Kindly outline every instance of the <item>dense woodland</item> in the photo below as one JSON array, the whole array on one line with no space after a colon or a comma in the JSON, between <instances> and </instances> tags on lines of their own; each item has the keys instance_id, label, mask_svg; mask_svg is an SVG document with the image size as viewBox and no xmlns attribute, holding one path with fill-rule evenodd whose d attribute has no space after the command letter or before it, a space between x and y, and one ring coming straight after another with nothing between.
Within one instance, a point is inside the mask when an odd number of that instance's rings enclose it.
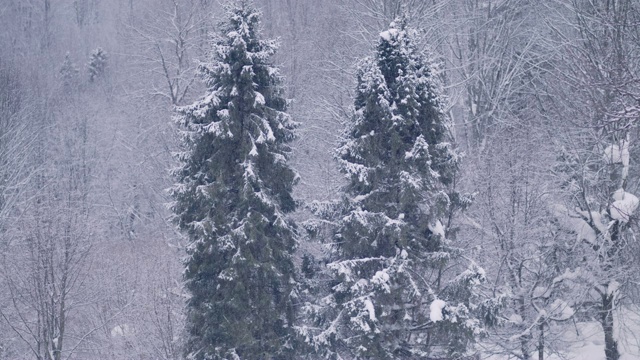
<instances>
[{"instance_id":1,"label":"dense woodland","mask_svg":"<svg viewBox=\"0 0 640 360\"><path fill-rule=\"evenodd\" d=\"M0 359L564 359L586 349L579 359L636 359L640 354L635 336L640 312L638 217L640 85L640 3L633 0L0 0Z\"/></svg>"}]
</instances>

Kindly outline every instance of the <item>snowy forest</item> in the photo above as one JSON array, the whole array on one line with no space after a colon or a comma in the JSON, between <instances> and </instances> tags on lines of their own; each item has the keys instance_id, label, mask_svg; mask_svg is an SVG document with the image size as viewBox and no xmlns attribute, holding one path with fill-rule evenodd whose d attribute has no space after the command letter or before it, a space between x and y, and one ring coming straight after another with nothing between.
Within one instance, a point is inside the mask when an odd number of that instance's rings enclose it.
<instances>
[{"instance_id":1,"label":"snowy forest","mask_svg":"<svg viewBox=\"0 0 640 360\"><path fill-rule=\"evenodd\" d=\"M640 216L640 129L640 2L636 0L0 0L0 359L138 359L235 359L625 360L640 359Z\"/></svg>"}]
</instances>

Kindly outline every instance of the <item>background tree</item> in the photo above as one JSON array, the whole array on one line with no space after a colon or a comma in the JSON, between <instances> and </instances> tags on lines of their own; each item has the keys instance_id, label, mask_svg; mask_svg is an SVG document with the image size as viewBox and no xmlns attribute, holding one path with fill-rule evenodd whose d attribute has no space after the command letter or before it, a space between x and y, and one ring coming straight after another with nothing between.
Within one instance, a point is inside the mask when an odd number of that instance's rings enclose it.
<instances>
[{"instance_id":1,"label":"background tree","mask_svg":"<svg viewBox=\"0 0 640 360\"><path fill-rule=\"evenodd\" d=\"M20 99L17 113L2 119L13 124L9 141L1 142L7 149L9 170L6 186L7 205L2 223L4 229L2 255L2 309L7 316L1 320L3 355L7 359L37 356L29 348L39 340L41 354L46 357L47 348L63 358L177 358L181 351L182 310L184 299L180 284L179 237L168 221L163 190L169 185L165 170L170 163L169 137L163 134L169 127L168 107L132 95L129 91L140 78L127 76L134 67L126 58L117 29L121 25L118 3L91 2L91 20L80 27L74 20L72 1L49 2L48 31L49 46L42 47L44 2L7 1L0 9L1 21L11 29L0 35L3 51L3 68L20 81L12 96ZM96 82L90 86L86 77L78 79L67 89L59 70L67 51L72 59L84 58L99 44L110 52L109 66L112 70L103 75L109 82ZM63 275L80 282L67 282L65 311L40 312L41 319L48 319L51 326L37 337L20 338L15 330L27 335L26 321L34 334L45 328L36 326L36 312L25 309L56 309L62 296L59 291L50 293L50 287L60 286ZM73 266L64 266L64 249L83 249L75 254ZM63 336L52 326L66 318ZM47 280L38 269L47 265L50 271ZM78 173L83 166L91 170L86 178ZM9 82L3 82L4 89L12 89ZM164 314L158 315L161 302Z\"/></svg>"},{"instance_id":2,"label":"background tree","mask_svg":"<svg viewBox=\"0 0 640 360\"><path fill-rule=\"evenodd\" d=\"M604 334L605 356L607 360L618 359L622 350L616 334L614 318L624 309L625 297L635 281L635 261L630 255L637 245L635 239L637 199L637 173L632 165L638 150L633 146L637 136L638 102L640 98L637 87L640 71L638 67L638 41L640 34L635 25L640 18L640 10L634 1L572 1L570 5L556 8L551 28L553 36L548 38L554 44L564 44L557 56L553 73L563 86L553 87L549 107L554 117L563 121L555 125L564 130L556 139L558 158L556 172L563 195L558 218L563 221L564 227L576 236L576 248L580 251L582 260L574 265L581 268L580 280L592 289L584 295L581 310L585 318L597 321L601 326Z\"/></svg>"},{"instance_id":3,"label":"background tree","mask_svg":"<svg viewBox=\"0 0 640 360\"><path fill-rule=\"evenodd\" d=\"M211 22L212 11L202 6L202 2L193 0L187 1L170 1L157 2L152 6L147 6L137 14L129 18L128 31L129 51L136 61L140 68L153 82L153 88L143 90L151 95L163 97L173 105L183 105L188 96L196 78L194 59L205 54L207 24Z\"/></svg>"},{"instance_id":4,"label":"background tree","mask_svg":"<svg viewBox=\"0 0 640 360\"><path fill-rule=\"evenodd\" d=\"M91 53L89 61L87 65L89 76L89 81L92 82L103 75L104 72L107 65L107 54L102 48L98 47Z\"/></svg>"},{"instance_id":5,"label":"background tree","mask_svg":"<svg viewBox=\"0 0 640 360\"><path fill-rule=\"evenodd\" d=\"M549 170L555 155L552 144L544 140L553 137L545 115L545 93L552 52L541 44L547 30L541 20L549 9L537 2L516 0L509 1L476 2L462 1L449 3L446 7L448 15L443 15L459 28L456 32L442 31L448 83L459 85L450 87L451 113L454 118L459 142L467 154L460 187L476 195L474 203L460 222L461 229L459 246L466 248L486 268L488 281L483 288L485 296L495 299L500 308L499 316L490 320L489 336L482 343L484 353L528 359L561 350L558 334L564 331L556 324L568 321L571 307L566 303L575 293L564 293L567 283L559 280L566 269L567 246L557 235L552 210L553 196L549 196L551 176Z\"/></svg>"}]
</instances>

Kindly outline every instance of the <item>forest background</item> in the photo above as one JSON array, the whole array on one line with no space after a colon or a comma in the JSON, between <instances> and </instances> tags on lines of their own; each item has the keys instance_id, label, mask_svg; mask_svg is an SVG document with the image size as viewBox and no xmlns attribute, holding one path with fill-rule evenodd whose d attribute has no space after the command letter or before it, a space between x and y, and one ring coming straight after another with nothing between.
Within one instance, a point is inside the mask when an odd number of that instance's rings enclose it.
<instances>
[{"instance_id":1,"label":"forest background","mask_svg":"<svg viewBox=\"0 0 640 360\"><path fill-rule=\"evenodd\" d=\"M564 329L597 327L614 337L614 311L632 311L638 299L637 197L640 175L638 169L637 124L640 108L640 5L632 0L432 0L258 0L266 38L279 37L281 45L275 60L285 78L286 97L293 100L288 112L301 124L290 164L302 177L293 195L302 204L335 199L345 182L332 156L351 118L357 60L370 55L381 33L406 8L411 26L419 30L419 48L429 55L436 67L458 149L465 154L456 188L475 197L472 206L451 220L450 240L487 272L482 293L501 302L501 312L482 345L483 353L528 358L541 348L548 353L561 353L568 341ZM0 316L0 358L59 358L178 359L182 357L185 293L182 283L185 238L175 229L167 203L179 138L171 119L176 106L188 104L205 92L195 73L198 62L208 60L209 37L224 14L217 0L3 0L0 4ZM319 267L329 250L323 241L301 241L296 264L306 255L313 256ZM303 207L293 217L304 221L312 215ZM615 320L618 329L634 325Z\"/></svg>"}]
</instances>

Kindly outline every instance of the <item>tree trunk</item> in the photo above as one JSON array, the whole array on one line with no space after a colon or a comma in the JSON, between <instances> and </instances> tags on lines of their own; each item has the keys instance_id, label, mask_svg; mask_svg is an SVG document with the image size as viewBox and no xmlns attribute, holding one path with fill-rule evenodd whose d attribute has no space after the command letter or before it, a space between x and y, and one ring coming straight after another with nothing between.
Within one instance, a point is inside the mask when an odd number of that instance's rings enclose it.
<instances>
[{"instance_id":1,"label":"tree trunk","mask_svg":"<svg viewBox=\"0 0 640 360\"><path fill-rule=\"evenodd\" d=\"M539 329L540 333L539 335L538 354L538 360L544 360L544 349L545 345L544 334L544 323L539 324Z\"/></svg>"},{"instance_id":2,"label":"tree trunk","mask_svg":"<svg viewBox=\"0 0 640 360\"><path fill-rule=\"evenodd\" d=\"M604 294L602 297L602 306L601 323L603 328L605 340L605 354L606 360L617 360L621 357L618 351L618 344L614 337L613 332L614 327L613 318L614 294Z\"/></svg>"},{"instance_id":3,"label":"tree trunk","mask_svg":"<svg viewBox=\"0 0 640 360\"><path fill-rule=\"evenodd\" d=\"M531 359L531 354L529 351L529 344L532 339L530 334L526 335L522 335L520 338L522 355L522 360L527 360ZM521 294L518 299L519 309L520 309L520 313L523 319L525 319L526 309L526 305L524 297Z\"/></svg>"}]
</instances>

